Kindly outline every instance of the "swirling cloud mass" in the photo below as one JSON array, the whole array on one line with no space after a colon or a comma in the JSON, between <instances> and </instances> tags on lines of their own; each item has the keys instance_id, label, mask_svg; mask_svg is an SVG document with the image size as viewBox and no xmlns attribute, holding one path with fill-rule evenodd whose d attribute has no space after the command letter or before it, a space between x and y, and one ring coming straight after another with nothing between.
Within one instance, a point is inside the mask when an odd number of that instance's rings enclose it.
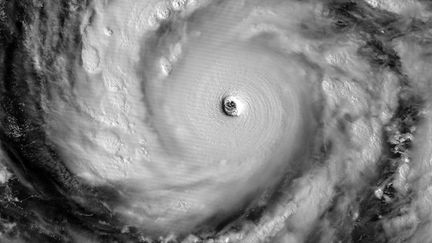
<instances>
[{"instance_id":1,"label":"swirling cloud mass","mask_svg":"<svg viewBox=\"0 0 432 243\"><path fill-rule=\"evenodd\" d=\"M431 174L431 76L432 4L422 0L340 0L303 1L289 0L176 0L90 1L0 0L0 142L0 242L185 242L427 242L432 241Z\"/></svg>"}]
</instances>

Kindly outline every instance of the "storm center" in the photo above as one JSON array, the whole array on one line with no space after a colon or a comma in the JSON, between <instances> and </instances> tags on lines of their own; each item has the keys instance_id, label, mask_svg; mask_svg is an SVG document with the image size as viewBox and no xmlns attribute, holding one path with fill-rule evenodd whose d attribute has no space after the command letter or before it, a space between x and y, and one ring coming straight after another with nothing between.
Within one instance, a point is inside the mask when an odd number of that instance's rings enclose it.
<instances>
[{"instance_id":1,"label":"storm center","mask_svg":"<svg viewBox=\"0 0 432 243\"><path fill-rule=\"evenodd\" d=\"M225 115L229 116L236 117L242 114L245 106L244 101L242 101L239 97L235 96L228 96L222 99L222 109L225 114Z\"/></svg>"}]
</instances>

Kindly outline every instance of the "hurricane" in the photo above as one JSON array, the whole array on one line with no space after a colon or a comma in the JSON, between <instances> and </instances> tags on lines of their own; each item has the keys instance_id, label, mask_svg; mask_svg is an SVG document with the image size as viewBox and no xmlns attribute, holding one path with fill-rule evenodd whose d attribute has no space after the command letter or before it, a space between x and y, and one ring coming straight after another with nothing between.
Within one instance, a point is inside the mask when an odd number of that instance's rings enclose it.
<instances>
[{"instance_id":1,"label":"hurricane","mask_svg":"<svg viewBox=\"0 0 432 243\"><path fill-rule=\"evenodd\" d=\"M2 0L0 7L0 242L177 242L188 243L209 242L279 243L342 242L428 242L432 240L431 140L432 12L432 3L424 0L136 0L59 0Z\"/></svg>"}]
</instances>

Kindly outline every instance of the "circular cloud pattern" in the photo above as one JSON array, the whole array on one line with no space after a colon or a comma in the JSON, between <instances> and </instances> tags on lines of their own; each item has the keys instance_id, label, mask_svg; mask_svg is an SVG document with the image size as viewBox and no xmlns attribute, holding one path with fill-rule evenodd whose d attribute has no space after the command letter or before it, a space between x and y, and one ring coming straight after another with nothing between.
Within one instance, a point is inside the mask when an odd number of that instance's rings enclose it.
<instances>
[{"instance_id":1,"label":"circular cloud pattern","mask_svg":"<svg viewBox=\"0 0 432 243\"><path fill-rule=\"evenodd\" d=\"M173 159L173 164L185 166L185 176L193 177L197 184L201 181L213 181L223 186L216 186L212 193L213 200L226 200L227 195L237 195L235 200L243 200L242 195L248 195L267 180L268 186L282 178L282 171L297 170L291 161L295 157L297 146L304 133L304 126L300 103L298 83L293 72L295 65L300 68L295 62L291 63L292 67L283 67L280 62L258 50L248 50L243 46L216 46L212 47L204 45L196 44L193 51L184 56L184 58L166 79L158 81L157 88L148 88L151 94L160 94L161 97L155 97L150 108L154 111L154 129L159 132L163 146ZM229 96L238 97L241 114L234 118L226 116L221 109L221 100ZM193 199L208 197L207 193ZM214 52L209 52L210 49L218 49ZM303 108L308 109L305 102ZM170 172L165 172L168 178ZM220 199L215 198L220 193ZM247 180L249 185L245 185Z\"/></svg>"},{"instance_id":2,"label":"circular cloud pattern","mask_svg":"<svg viewBox=\"0 0 432 243\"><path fill-rule=\"evenodd\" d=\"M398 242L428 242L430 238L430 141L430 59L430 4L425 1L318 1L268 0L214 1L206 0L62 1L0 1L0 241L49 242Z\"/></svg>"}]
</instances>

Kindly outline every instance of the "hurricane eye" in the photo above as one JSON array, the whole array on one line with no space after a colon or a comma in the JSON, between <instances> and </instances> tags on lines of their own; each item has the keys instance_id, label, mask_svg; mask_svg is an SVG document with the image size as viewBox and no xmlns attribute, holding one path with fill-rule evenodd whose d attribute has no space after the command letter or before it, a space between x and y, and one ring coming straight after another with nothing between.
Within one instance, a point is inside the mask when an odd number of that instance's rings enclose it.
<instances>
[{"instance_id":1,"label":"hurricane eye","mask_svg":"<svg viewBox=\"0 0 432 243\"><path fill-rule=\"evenodd\" d=\"M238 97L234 96L226 96L228 97L224 97L222 101L222 109L225 115L229 116L234 117L240 116L243 112L244 108L244 104L243 103Z\"/></svg>"}]
</instances>

